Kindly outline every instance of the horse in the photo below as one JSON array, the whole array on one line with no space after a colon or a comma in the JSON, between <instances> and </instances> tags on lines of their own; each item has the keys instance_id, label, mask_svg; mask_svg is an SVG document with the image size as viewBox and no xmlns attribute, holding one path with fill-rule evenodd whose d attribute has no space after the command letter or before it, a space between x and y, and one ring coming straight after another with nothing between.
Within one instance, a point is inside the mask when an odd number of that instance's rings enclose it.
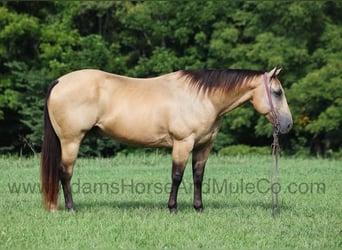
<instances>
[{"instance_id":1,"label":"horse","mask_svg":"<svg viewBox=\"0 0 342 250\"><path fill-rule=\"evenodd\" d=\"M214 140L219 130L221 121L224 114L249 101L257 112L266 117L280 133L286 134L291 129L293 122L291 113L287 103L283 87L277 77L282 68L276 67L269 72L265 71L234 69L211 69L181 70L155 77L142 79L123 76L93 69L85 69L71 72L52 82L47 92L44 109L44 118L43 139L41 155L41 175L43 204L48 211L56 211L58 207L58 194L60 183L63 190L66 210L75 210L70 184L73 173L73 169L81 142L86 133L94 127L97 127L110 137L124 144L145 147L162 147L171 148L172 156L171 188L168 203L168 207L171 214L177 212L177 194L190 153L192 153L192 165L194 192L193 201L193 208L200 213L203 209L202 192L202 184L205 166Z\"/></svg>"}]
</instances>

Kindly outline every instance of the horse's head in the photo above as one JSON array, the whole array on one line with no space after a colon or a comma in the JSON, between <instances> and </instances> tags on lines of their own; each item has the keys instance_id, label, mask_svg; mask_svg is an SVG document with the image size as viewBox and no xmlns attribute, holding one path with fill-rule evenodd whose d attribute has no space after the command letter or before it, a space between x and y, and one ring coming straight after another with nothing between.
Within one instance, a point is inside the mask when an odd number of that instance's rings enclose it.
<instances>
[{"instance_id":1,"label":"horse's head","mask_svg":"<svg viewBox=\"0 0 342 250\"><path fill-rule=\"evenodd\" d=\"M255 87L251 101L255 109L260 113L266 116L267 119L278 129L280 133L288 133L292 127L293 123L292 116L288 106L284 91L279 80L278 81L277 76L280 72L282 68L275 68L269 72L267 72L261 77L257 79L260 81L256 81Z\"/></svg>"}]
</instances>

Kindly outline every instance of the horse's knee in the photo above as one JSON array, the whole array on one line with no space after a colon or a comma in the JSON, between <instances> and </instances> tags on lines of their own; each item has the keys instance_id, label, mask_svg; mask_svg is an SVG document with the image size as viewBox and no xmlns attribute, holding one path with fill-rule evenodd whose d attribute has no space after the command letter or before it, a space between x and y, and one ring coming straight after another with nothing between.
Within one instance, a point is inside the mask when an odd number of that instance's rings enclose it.
<instances>
[{"instance_id":1,"label":"horse's knee","mask_svg":"<svg viewBox=\"0 0 342 250\"><path fill-rule=\"evenodd\" d=\"M172 173L172 181L176 184L180 184L182 180L183 176L183 172L176 171Z\"/></svg>"}]
</instances>

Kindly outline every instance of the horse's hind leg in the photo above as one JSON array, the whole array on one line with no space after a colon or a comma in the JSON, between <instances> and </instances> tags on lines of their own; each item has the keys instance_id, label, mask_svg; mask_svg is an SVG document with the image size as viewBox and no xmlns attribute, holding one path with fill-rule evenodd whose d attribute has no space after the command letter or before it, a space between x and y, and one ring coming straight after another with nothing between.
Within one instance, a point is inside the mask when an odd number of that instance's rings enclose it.
<instances>
[{"instance_id":1,"label":"horse's hind leg","mask_svg":"<svg viewBox=\"0 0 342 250\"><path fill-rule=\"evenodd\" d=\"M76 160L79 148L80 142L83 136L79 139L67 140L61 140L62 156L62 162L60 168L59 174L63 191L64 195L65 203L65 209L70 210L75 210L75 206L73 201L71 188L71 184L70 184L73 172L73 168Z\"/></svg>"}]
</instances>

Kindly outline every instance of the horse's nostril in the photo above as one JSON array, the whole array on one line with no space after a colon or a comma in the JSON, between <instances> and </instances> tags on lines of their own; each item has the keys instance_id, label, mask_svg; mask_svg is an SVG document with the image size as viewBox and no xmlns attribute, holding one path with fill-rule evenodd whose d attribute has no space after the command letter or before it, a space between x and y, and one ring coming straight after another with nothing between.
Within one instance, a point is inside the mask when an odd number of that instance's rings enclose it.
<instances>
[{"instance_id":1,"label":"horse's nostril","mask_svg":"<svg viewBox=\"0 0 342 250\"><path fill-rule=\"evenodd\" d=\"M287 127L289 130L292 126L292 123L290 121L290 124L289 122Z\"/></svg>"}]
</instances>

